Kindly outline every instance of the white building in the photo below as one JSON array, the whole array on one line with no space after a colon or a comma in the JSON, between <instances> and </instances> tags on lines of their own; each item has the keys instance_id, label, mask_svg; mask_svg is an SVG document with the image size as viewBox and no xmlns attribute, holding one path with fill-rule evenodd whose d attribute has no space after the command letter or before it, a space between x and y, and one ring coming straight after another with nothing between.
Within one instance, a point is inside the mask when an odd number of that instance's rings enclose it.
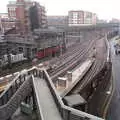
<instances>
[{"instance_id":1,"label":"white building","mask_svg":"<svg viewBox=\"0 0 120 120\"><path fill-rule=\"evenodd\" d=\"M95 13L93 13L85 11L69 11L68 14L68 25L71 26L75 26L90 25L95 25L96 23L96 19L97 17Z\"/></svg>"}]
</instances>

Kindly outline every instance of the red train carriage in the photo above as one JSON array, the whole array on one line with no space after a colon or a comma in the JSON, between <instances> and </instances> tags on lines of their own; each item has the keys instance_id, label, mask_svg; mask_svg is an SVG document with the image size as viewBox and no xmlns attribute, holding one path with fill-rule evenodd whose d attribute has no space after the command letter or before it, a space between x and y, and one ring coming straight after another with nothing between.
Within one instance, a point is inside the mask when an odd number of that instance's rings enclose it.
<instances>
[{"instance_id":1,"label":"red train carriage","mask_svg":"<svg viewBox=\"0 0 120 120\"><path fill-rule=\"evenodd\" d=\"M46 51L44 52L45 56L53 55L52 54L53 48L52 47L49 47L44 49Z\"/></svg>"},{"instance_id":2,"label":"red train carriage","mask_svg":"<svg viewBox=\"0 0 120 120\"><path fill-rule=\"evenodd\" d=\"M40 59L45 57L48 56L52 55L53 56L58 52L60 51L60 47L58 46L53 46L51 47L50 47L38 50L37 54L36 55L37 58Z\"/></svg>"},{"instance_id":3,"label":"red train carriage","mask_svg":"<svg viewBox=\"0 0 120 120\"><path fill-rule=\"evenodd\" d=\"M53 46L52 53L54 54L60 51L60 47L59 46L55 46L54 48Z\"/></svg>"},{"instance_id":4,"label":"red train carriage","mask_svg":"<svg viewBox=\"0 0 120 120\"><path fill-rule=\"evenodd\" d=\"M39 49L36 55L36 56L38 59L43 58L45 57L44 53L44 49L40 49L40 51Z\"/></svg>"}]
</instances>

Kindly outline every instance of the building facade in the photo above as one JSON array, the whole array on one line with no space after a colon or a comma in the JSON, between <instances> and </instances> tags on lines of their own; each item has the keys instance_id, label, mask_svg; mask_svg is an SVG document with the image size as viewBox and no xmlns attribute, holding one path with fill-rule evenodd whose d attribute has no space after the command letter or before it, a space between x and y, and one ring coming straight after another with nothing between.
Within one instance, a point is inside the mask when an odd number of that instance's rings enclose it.
<instances>
[{"instance_id":1,"label":"building facade","mask_svg":"<svg viewBox=\"0 0 120 120\"><path fill-rule=\"evenodd\" d=\"M46 20L45 22L46 17L45 13L45 9L44 7L39 5L40 4L30 0L18 0L16 1L10 1L8 5L7 4L8 10L8 14L9 18L18 19L16 20L20 22L17 24L17 25L20 32L24 34L25 33L29 33L31 29L30 13L30 8L34 6L35 5L37 6L37 10L39 14L38 14L37 14L39 18L39 16L40 15L43 17L40 17L41 19L38 21L42 23L39 24L41 24L45 23L46 25Z\"/></svg>"},{"instance_id":2,"label":"building facade","mask_svg":"<svg viewBox=\"0 0 120 120\"><path fill-rule=\"evenodd\" d=\"M34 3L31 7L30 6L29 13L30 22L31 30L32 30L40 28L46 28L47 26L47 19L46 14L45 7L40 5L39 3L35 2Z\"/></svg>"},{"instance_id":3,"label":"building facade","mask_svg":"<svg viewBox=\"0 0 120 120\"><path fill-rule=\"evenodd\" d=\"M52 26L55 27L60 28L68 26L68 16L47 16L48 24L48 26Z\"/></svg>"},{"instance_id":4,"label":"building facade","mask_svg":"<svg viewBox=\"0 0 120 120\"><path fill-rule=\"evenodd\" d=\"M9 30L13 28L15 28L17 21L16 19L10 18L9 18L7 13L0 13L0 29L1 33L4 33Z\"/></svg>"},{"instance_id":5,"label":"building facade","mask_svg":"<svg viewBox=\"0 0 120 120\"><path fill-rule=\"evenodd\" d=\"M69 11L68 14L68 25L71 26L87 25L95 25L96 23L96 17L97 17L95 13L93 13L86 11Z\"/></svg>"}]
</instances>

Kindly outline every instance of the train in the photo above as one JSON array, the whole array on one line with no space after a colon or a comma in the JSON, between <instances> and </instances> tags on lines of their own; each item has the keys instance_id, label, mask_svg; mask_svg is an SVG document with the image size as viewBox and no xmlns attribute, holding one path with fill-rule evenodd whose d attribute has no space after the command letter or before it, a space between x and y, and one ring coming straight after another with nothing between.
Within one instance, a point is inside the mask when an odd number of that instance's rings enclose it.
<instances>
[{"instance_id":1,"label":"train","mask_svg":"<svg viewBox=\"0 0 120 120\"><path fill-rule=\"evenodd\" d=\"M13 54L6 55L8 54L6 54L1 57L3 58L0 58L0 67L3 67L9 64L9 62L13 64L14 63L16 63L22 61L27 60L27 58L25 58L23 53L20 53L15 55Z\"/></svg>"},{"instance_id":2,"label":"train","mask_svg":"<svg viewBox=\"0 0 120 120\"><path fill-rule=\"evenodd\" d=\"M39 49L37 53L36 52L36 57L39 59L41 59L45 57L50 56L50 55L54 57L56 53L59 53L62 48L63 50L63 46L51 46L53 47L48 47L43 49Z\"/></svg>"},{"instance_id":3,"label":"train","mask_svg":"<svg viewBox=\"0 0 120 120\"><path fill-rule=\"evenodd\" d=\"M24 53L20 53L18 54L14 54L16 55L12 54L6 55L8 54L3 55L0 59L0 67L2 67L6 66L10 63L13 63L11 64L16 63L27 60L27 59L28 58L24 57ZM48 56L53 56L54 57L58 52L59 54L62 49L62 52L64 47L61 45L62 46L57 45L59 46L53 46L42 49L40 49L36 52L35 56L37 59L41 59Z\"/></svg>"}]
</instances>

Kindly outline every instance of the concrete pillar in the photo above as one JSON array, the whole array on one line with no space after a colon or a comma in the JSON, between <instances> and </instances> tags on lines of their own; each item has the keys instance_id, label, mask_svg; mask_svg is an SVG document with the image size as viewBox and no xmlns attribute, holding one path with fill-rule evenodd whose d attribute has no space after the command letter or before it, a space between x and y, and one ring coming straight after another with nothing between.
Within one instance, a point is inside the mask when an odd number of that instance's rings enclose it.
<instances>
[{"instance_id":1,"label":"concrete pillar","mask_svg":"<svg viewBox=\"0 0 120 120\"><path fill-rule=\"evenodd\" d=\"M56 89L65 89L67 86L67 78L63 77L58 77L57 83L56 87L58 88Z\"/></svg>"},{"instance_id":2,"label":"concrete pillar","mask_svg":"<svg viewBox=\"0 0 120 120\"><path fill-rule=\"evenodd\" d=\"M72 82L72 72L68 71L67 72L67 77L69 82Z\"/></svg>"}]
</instances>

